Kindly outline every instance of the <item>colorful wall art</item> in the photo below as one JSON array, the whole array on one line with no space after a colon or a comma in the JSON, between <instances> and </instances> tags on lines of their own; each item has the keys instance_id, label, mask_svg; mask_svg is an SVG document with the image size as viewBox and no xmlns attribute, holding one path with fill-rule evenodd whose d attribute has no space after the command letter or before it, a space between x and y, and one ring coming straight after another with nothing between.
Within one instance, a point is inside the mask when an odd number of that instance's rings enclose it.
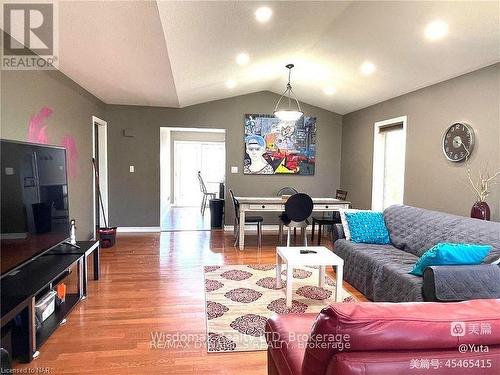
<instances>
[{"instance_id":1,"label":"colorful wall art","mask_svg":"<svg viewBox=\"0 0 500 375\"><path fill-rule=\"evenodd\" d=\"M314 175L315 169L316 143L316 118L304 116L296 122L281 121L273 115L253 114L246 114L244 121L245 131L244 174L255 174L264 175L281 174Z\"/></svg>"}]
</instances>

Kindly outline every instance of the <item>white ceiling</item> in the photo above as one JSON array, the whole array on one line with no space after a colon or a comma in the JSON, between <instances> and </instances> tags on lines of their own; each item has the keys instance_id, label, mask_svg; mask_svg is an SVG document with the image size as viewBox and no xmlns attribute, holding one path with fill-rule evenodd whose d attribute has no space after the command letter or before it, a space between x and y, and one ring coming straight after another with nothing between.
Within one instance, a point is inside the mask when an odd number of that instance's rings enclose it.
<instances>
[{"instance_id":1,"label":"white ceiling","mask_svg":"<svg viewBox=\"0 0 500 375\"><path fill-rule=\"evenodd\" d=\"M263 90L268 90L281 94L286 83L287 75L284 65L291 62L297 66L292 73L292 84L299 100L342 114L403 94L500 61L500 37L499 2L299 2L236 2L118 1L94 2L73 1L59 3L59 68L78 83L107 103L180 107ZM449 34L442 41L429 42L424 38L424 29L427 23L437 19L449 23ZM259 24L254 17L254 12L262 4L273 9L273 16L267 24ZM377 66L375 73L368 77L361 74L359 67L367 59ZM250 54L250 62L244 66L237 65L234 58L240 51ZM328 96L322 91L328 85L338 89L334 95ZM237 86L229 90L224 83L229 79L237 81Z\"/></svg>"}]
</instances>

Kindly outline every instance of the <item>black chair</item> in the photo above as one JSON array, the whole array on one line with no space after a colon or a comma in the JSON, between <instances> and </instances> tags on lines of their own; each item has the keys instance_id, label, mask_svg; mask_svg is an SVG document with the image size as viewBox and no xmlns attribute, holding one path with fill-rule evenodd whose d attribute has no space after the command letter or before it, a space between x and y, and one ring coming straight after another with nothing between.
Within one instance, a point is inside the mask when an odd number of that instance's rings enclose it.
<instances>
[{"instance_id":1,"label":"black chair","mask_svg":"<svg viewBox=\"0 0 500 375\"><path fill-rule=\"evenodd\" d=\"M314 241L315 229L316 224L318 224L318 236L317 245L319 246L321 242L322 232L322 227L326 225L330 226L339 223L341 223L340 214L338 211L334 211L331 217L323 217L319 218L315 217L312 218L312 228L311 241ZM346 200L348 192L343 190L337 190L335 198L344 201Z\"/></svg>"},{"instance_id":2,"label":"black chair","mask_svg":"<svg viewBox=\"0 0 500 375\"><path fill-rule=\"evenodd\" d=\"M287 195L293 195L298 193L298 192L295 188L291 187L283 187L277 192L277 196L279 197Z\"/></svg>"},{"instance_id":3,"label":"black chair","mask_svg":"<svg viewBox=\"0 0 500 375\"><path fill-rule=\"evenodd\" d=\"M285 204L285 212L280 217L280 224L287 227L287 247L290 247L290 242L291 228L300 228L301 230L304 241L304 245L307 246L307 227L309 223L308 219L313 210L314 204L311 197L304 193L297 193L288 198ZM281 234L280 239L281 241Z\"/></svg>"},{"instance_id":4,"label":"black chair","mask_svg":"<svg viewBox=\"0 0 500 375\"><path fill-rule=\"evenodd\" d=\"M259 250L262 245L262 227L263 217L259 216L245 216L245 222L240 224L239 203L235 197L232 190L229 189L235 212L234 227L234 233L235 239L234 246L237 246L239 241L239 233L240 225L253 224L257 225L258 245Z\"/></svg>"},{"instance_id":5,"label":"black chair","mask_svg":"<svg viewBox=\"0 0 500 375\"><path fill-rule=\"evenodd\" d=\"M295 188L286 186L287 187L283 187L275 194L279 197L290 196L298 193L298 192ZM279 242L281 245L282 241L283 229L283 225L280 219L279 224ZM296 228L294 228L294 241L296 237ZM277 217L279 218L285 213L283 212Z\"/></svg>"}]
</instances>

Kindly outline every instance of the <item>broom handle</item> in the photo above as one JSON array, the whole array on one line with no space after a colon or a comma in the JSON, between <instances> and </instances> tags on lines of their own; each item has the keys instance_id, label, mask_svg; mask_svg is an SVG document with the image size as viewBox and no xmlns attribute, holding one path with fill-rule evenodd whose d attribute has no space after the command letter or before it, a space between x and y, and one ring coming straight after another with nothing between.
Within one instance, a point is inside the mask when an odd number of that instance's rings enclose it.
<instances>
[{"instance_id":1,"label":"broom handle","mask_svg":"<svg viewBox=\"0 0 500 375\"><path fill-rule=\"evenodd\" d=\"M103 214L104 224L105 222L105 227L108 228L107 224L106 215L103 204L100 189L100 184L99 177L95 161L95 158L92 158L93 170L94 168L96 183L97 181L97 187L98 197Z\"/></svg>"}]
</instances>

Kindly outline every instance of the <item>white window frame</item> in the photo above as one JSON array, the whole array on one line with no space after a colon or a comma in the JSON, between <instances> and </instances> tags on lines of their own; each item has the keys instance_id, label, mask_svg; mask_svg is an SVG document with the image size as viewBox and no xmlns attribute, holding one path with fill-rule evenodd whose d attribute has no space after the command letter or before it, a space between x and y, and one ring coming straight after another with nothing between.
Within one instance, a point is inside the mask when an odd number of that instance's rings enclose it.
<instances>
[{"instance_id":1,"label":"white window frame","mask_svg":"<svg viewBox=\"0 0 500 375\"><path fill-rule=\"evenodd\" d=\"M403 171L403 201L405 188L404 185L405 180L406 158L406 150L407 116L401 116L374 123L374 136L373 159L372 190L372 210L377 211L383 211L383 198L384 176L385 152L385 135L380 132L380 128L396 124L402 123L403 137L403 141L405 145L403 155L403 159L405 163Z\"/></svg>"}]
</instances>

